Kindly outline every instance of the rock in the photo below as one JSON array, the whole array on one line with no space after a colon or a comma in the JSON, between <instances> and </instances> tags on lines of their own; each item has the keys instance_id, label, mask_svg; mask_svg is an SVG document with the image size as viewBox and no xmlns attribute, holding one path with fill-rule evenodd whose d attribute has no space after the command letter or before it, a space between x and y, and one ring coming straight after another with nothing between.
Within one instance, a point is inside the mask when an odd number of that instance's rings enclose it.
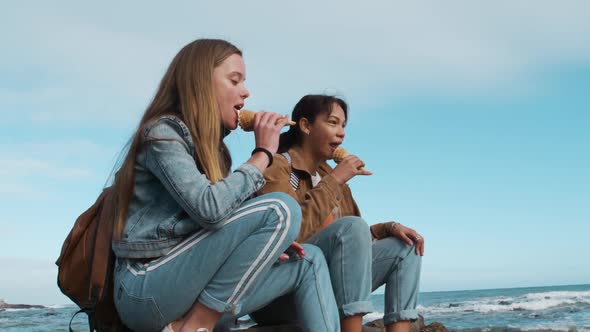
<instances>
[{"instance_id":1,"label":"rock","mask_svg":"<svg viewBox=\"0 0 590 332\"><path fill-rule=\"evenodd\" d=\"M444 325L440 323L436 322L434 322L424 327L419 331L422 332L448 332L448 331Z\"/></svg>"},{"instance_id":2,"label":"rock","mask_svg":"<svg viewBox=\"0 0 590 332\"><path fill-rule=\"evenodd\" d=\"M240 330L238 331L257 332L301 332L301 329L296 325L276 325L272 326L256 326L248 328L244 330Z\"/></svg>"},{"instance_id":3,"label":"rock","mask_svg":"<svg viewBox=\"0 0 590 332\"><path fill-rule=\"evenodd\" d=\"M379 319L374 321L366 323L364 327L363 328L363 332L371 332L375 331L376 332L385 331L385 327L382 319ZM422 315L419 315L418 319L414 322L411 325L410 331L413 332L419 332L424 326L424 319Z\"/></svg>"}]
</instances>

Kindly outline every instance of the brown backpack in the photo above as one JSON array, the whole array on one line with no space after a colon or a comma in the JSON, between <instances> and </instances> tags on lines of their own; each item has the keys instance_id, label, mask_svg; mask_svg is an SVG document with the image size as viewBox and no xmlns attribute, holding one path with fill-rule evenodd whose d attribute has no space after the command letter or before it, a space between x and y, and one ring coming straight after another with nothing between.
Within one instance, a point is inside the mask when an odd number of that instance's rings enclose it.
<instances>
[{"instance_id":1,"label":"brown backpack","mask_svg":"<svg viewBox=\"0 0 590 332\"><path fill-rule=\"evenodd\" d=\"M111 247L111 243L114 227L112 218L102 217L102 209L105 204L111 204L112 194L112 187L104 189L95 203L87 210L78 217L72 229L64 241L60 255L56 263L58 267L58 275L57 284L61 291L80 307L79 311L75 313L70 322L69 330L72 331L71 325L73 318L79 313L84 311L88 316L90 331L129 331L122 323L116 310L113 299L113 270L115 257Z\"/></svg>"}]
</instances>

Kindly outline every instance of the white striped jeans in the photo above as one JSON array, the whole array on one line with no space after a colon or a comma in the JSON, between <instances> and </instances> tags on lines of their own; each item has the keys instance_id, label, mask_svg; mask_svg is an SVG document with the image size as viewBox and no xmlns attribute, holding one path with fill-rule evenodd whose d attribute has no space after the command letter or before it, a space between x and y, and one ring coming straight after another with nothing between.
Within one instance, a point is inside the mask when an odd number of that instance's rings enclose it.
<instances>
[{"instance_id":1,"label":"white striped jeans","mask_svg":"<svg viewBox=\"0 0 590 332\"><path fill-rule=\"evenodd\" d=\"M208 307L219 312L229 312L239 317L265 305L277 297L292 292L305 309L298 313L304 331L339 331L339 319L328 270L322 254L316 247L305 245L306 257L276 264L278 258L296 238L300 228L301 216L299 205L288 195L281 193L271 193L245 202L224 221L224 226L217 231L201 230L190 236L162 257L148 262L129 259L118 259L115 271L115 304L124 323L131 329L141 331L159 331L169 322L177 319L190 309L196 300Z\"/></svg>"}]
</instances>

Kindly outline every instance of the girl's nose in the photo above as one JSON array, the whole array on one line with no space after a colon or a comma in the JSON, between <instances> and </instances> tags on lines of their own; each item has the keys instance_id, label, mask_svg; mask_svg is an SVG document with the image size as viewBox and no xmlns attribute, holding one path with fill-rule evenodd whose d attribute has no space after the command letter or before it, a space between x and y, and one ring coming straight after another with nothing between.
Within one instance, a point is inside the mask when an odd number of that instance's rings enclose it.
<instances>
[{"instance_id":1,"label":"girl's nose","mask_svg":"<svg viewBox=\"0 0 590 332\"><path fill-rule=\"evenodd\" d=\"M240 95L243 99L249 98L250 94L246 87L244 85L244 87Z\"/></svg>"}]
</instances>

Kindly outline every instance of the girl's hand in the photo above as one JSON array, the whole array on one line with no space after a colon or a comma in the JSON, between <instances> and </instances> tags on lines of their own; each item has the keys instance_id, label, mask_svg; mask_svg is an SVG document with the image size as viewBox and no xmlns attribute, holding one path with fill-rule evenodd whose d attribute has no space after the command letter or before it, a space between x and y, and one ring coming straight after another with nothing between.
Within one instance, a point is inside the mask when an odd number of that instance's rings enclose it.
<instances>
[{"instance_id":1,"label":"girl's hand","mask_svg":"<svg viewBox=\"0 0 590 332\"><path fill-rule=\"evenodd\" d=\"M256 113L254 121L254 130L256 147L264 148L273 154L277 152L279 141L279 137L281 129L286 121L288 121L288 116L282 116L279 114L272 112L261 111Z\"/></svg>"},{"instance_id":2,"label":"girl's hand","mask_svg":"<svg viewBox=\"0 0 590 332\"><path fill-rule=\"evenodd\" d=\"M336 166L332 172L332 174L340 184L344 184L353 177L357 175L372 175L372 172L363 169L361 170L359 169L365 166L365 163L356 156L354 155L348 155L338 164Z\"/></svg>"},{"instance_id":3,"label":"girl's hand","mask_svg":"<svg viewBox=\"0 0 590 332\"><path fill-rule=\"evenodd\" d=\"M407 244L411 246L415 244L415 252L417 255L424 256L424 238L420 235L414 230L399 223L394 222L391 227L390 231L391 235L398 238Z\"/></svg>"},{"instance_id":4,"label":"girl's hand","mask_svg":"<svg viewBox=\"0 0 590 332\"><path fill-rule=\"evenodd\" d=\"M287 250L279 256L279 260L281 261L285 261L289 260L290 256L287 252L295 253L296 254L301 258L305 257L305 253L303 248L301 244L297 242L293 242Z\"/></svg>"},{"instance_id":5,"label":"girl's hand","mask_svg":"<svg viewBox=\"0 0 590 332\"><path fill-rule=\"evenodd\" d=\"M288 116L282 116L276 113L270 112L262 111L255 114L254 125L255 143L257 148L264 148L273 155L277 152L279 141L280 132L283 125L288 120ZM259 152L252 155L248 162L254 165L262 172L268 167L269 161L268 156L261 152Z\"/></svg>"}]
</instances>

